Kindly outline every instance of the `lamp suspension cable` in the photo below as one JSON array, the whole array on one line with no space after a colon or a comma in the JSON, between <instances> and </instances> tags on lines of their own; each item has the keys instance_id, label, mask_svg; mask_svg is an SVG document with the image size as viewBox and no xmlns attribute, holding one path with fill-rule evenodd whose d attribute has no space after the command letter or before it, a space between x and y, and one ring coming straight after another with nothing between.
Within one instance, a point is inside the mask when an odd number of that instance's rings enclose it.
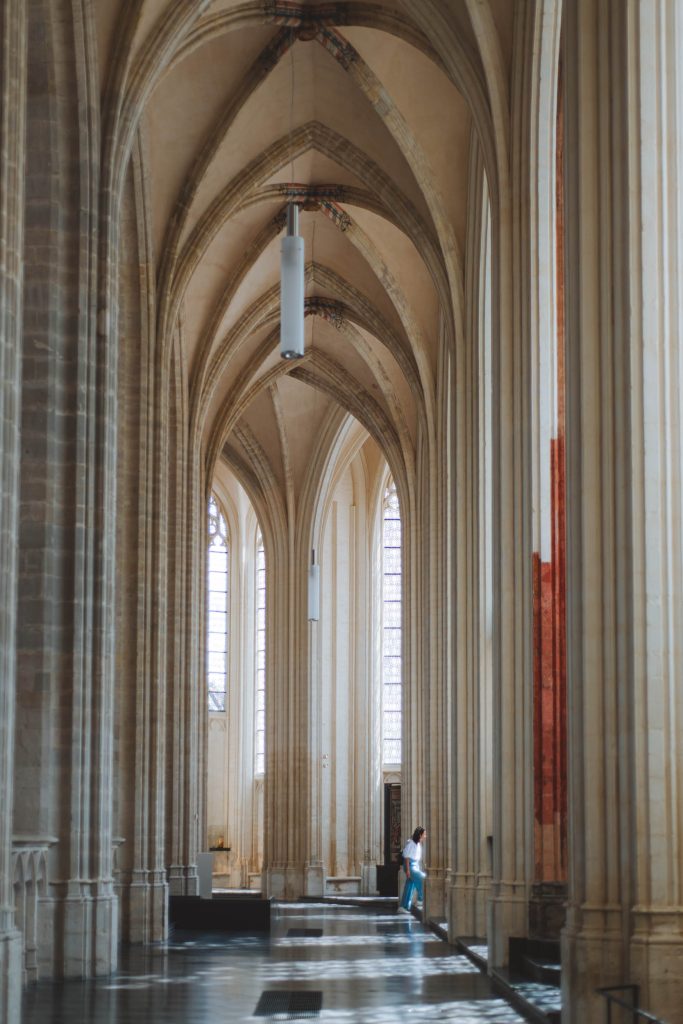
<instances>
[{"instance_id":1,"label":"lamp suspension cable","mask_svg":"<svg viewBox=\"0 0 683 1024\"><path fill-rule=\"evenodd\" d=\"M289 119L289 146L290 168L290 183L293 184L294 178L293 149L293 122L294 100L294 89L295 85L294 78L294 48L295 34L293 28L290 34L290 96Z\"/></svg>"},{"instance_id":2,"label":"lamp suspension cable","mask_svg":"<svg viewBox=\"0 0 683 1024\"><path fill-rule=\"evenodd\" d=\"M304 356L304 240L299 234L299 208L297 203L290 201L287 206L286 227L286 234L281 243L280 333L280 354L283 359L293 360ZM293 148L294 62L292 38L291 53L289 140L290 172L290 187L293 186Z\"/></svg>"}]
</instances>

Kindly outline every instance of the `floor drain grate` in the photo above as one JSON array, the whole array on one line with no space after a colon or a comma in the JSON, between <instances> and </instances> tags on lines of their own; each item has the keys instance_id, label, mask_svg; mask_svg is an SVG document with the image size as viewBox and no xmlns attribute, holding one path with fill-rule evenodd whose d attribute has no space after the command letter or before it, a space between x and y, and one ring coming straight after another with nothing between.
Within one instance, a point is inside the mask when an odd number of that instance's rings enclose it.
<instances>
[{"instance_id":1,"label":"floor drain grate","mask_svg":"<svg viewBox=\"0 0 683 1024\"><path fill-rule=\"evenodd\" d=\"M322 937L323 933L323 929L307 928L290 928L287 933L287 937L296 938L315 938Z\"/></svg>"},{"instance_id":2,"label":"floor drain grate","mask_svg":"<svg viewBox=\"0 0 683 1024\"><path fill-rule=\"evenodd\" d=\"M307 1018L317 1017L320 1013L322 1006L322 992L301 990L296 991L266 990L262 994L254 1012L254 1016L271 1017L286 1015L286 1019Z\"/></svg>"}]
</instances>

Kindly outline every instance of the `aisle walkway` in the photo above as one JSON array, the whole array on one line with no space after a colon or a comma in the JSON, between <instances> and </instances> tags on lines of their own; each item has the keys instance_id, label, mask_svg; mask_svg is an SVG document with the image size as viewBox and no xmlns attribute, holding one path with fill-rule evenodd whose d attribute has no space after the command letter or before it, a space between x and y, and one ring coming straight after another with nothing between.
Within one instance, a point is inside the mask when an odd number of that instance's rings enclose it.
<instances>
[{"instance_id":1,"label":"aisle walkway","mask_svg":"<svg viewBox=\"0 0 683 1024\"><path fill-rule=\"evenodd\" d=\"M315 904L282 904L275 908L271 938L176 934L165 946L124 948L117 976L92 982L39 983L25 994L23 1024L241 1024L246 1021L313 1019L346 1024L402 1024L406 1022L454 1022L461 1024L523 1024L523 1018L492 992L489 982L473 965L412 918L350 906Z\"/></svg>"}]
</instances>

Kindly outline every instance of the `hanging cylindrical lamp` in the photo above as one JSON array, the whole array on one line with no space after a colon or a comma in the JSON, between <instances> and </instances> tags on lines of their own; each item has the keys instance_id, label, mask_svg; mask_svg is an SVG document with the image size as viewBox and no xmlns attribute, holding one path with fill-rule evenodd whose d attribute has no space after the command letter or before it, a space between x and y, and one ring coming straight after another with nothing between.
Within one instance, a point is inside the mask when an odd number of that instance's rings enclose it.
<instances>
[{"instance_id":1,"label":"hanging cylindrical lamp","mask_svg":"<svg viewBox=\"0 0 683 1024\"><path fill-rule=\"evenodd\" d=\"M289 203L287 207L287 227L286 234L281 243L281 261L280 356L285 359L295 359L303 357L304 353L304 240L298 233L299 210L297 203Z\"/></svg>"},{"instance_id":2,"label":"hanging cylindrical lamp","mask_svg":"<svg viewBox=\"0 0 683 1024\"><path fill-rule=\"evenodd\" d=\"M311 563L308 574L308 621L319 621L320 597L320 567L315 562L315 549L312 549L311 556Z\"/></svg>"}]
</instances>

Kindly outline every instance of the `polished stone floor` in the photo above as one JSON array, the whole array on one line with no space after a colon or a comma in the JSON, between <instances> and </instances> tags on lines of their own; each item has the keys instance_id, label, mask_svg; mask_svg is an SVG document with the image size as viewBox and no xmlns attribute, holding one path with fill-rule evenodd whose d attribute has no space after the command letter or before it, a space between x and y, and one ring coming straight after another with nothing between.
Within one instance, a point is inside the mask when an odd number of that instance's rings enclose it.
<instances>
[{"instance_id":1,"label":"polished stone floor","mask_svg":"<svg viewBox=\"0 0 683 1024\"><path fill-rule=\"evenodd\" d=\"M470 961L433 935L414 918L367 907L302 903L274 907L272 935L268 938L175 932L172 941L162 946L124 948L117 976L91 982L39 983L26 991L22 1024L181 1024L233 1024L248 1021L315 1019L346 1024L398 1024L402 1022L457 1022L461 1024L522 1024L523 1018L493 992L488 981ZM306 1009L300 993L320 993L312 998L313 1009ZM300 933L318 930L322 935Z\"/></svg>"}]
</instances>

